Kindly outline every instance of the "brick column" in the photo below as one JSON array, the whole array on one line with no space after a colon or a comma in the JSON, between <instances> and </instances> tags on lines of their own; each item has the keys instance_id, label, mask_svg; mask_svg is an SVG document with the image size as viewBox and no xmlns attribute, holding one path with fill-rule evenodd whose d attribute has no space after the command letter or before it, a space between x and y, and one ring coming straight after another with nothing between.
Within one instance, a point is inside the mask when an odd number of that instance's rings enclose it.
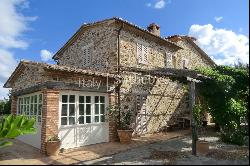
<instances>
[{"instance_id":1,"label":"brick column","mask_svg":"<svg viewBox=\"0 0 250 166\"><path fill-rule=\"evenodd\" d=\"M110 117L109 118L109 140L110 142L114 142L119 141L119 139L117 131L117 126L115 120ZM109 106L114 105L118 104L117 103L117 96L113 93L111 94L109 94Z\"/></svg>"},{"instance_id":2,"label":"brick column","mask_svg":"<svg viewBox=\"0 0 250 166\"><path fill-rule=\"evenodd\" d=\"M54 136L58 136L59 110L59 90L45 89L43 91L43 101L42 120L41 139L41 151L42 153L46 153L46 143L49 137Z\"/></svg>"},{"instance_id":3,"label":"brick column","mask_svg":"<svg viewBox=\"0 0 250 166\"><path fill-rule=\"evenodd\" d=\"M11 113L12 115L16 115L17 113L17 96L11 96Z\"/></svg>"}]
</instances>

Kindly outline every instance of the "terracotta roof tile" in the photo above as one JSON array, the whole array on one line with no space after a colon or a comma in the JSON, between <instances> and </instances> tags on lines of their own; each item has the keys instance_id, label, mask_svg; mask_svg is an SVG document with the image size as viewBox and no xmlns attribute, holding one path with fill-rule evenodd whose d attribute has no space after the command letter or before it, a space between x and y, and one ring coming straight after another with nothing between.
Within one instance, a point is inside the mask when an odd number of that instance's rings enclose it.
<instances>
[{"instance_id":1,"label":"terracotta roof tile","mask_svg":"<svg viewBox=\"0 0 250 166\"><path fill-rule=\"evenodd\" d=\"M8 84L14 77L19 71L23 69L23 66L30 65L35 65L35 66L43 68L49 70L62 71L66 72L70 72L82 74L98 76L104 77L115 78L120 78L120 76L114 74L106 73L90 70L88 70L66 66L54 64L50 64L46 63L38 62L23 60L22 59L12 74L9 78L4 85L5 88L9 88Z\"/></svg>"}]
</instances>

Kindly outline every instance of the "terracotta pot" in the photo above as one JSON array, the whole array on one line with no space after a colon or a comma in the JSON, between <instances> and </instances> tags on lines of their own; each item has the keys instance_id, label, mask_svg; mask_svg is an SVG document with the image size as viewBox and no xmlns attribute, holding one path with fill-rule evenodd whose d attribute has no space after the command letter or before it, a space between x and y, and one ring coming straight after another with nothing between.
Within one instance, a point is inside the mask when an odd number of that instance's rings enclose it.
<instances>
[{"instance_id":1,"label":"terracotta pot","mask_svg":"<svg viewBox=\"0 0 250 166\"><path fill-rule=\"evenodd\" d=\"M59 141L50 141L48 142L47 143L47 147L46 145L47 151L47 155L51 155L49 156L54 155L58 155L60 148L61 142Z\"/></svg>"},{"instance_id":2,"label":"terracotta pot","mask_svg":"<svg viewBox=\"0 0 250 166\"><path fill-rule=\"evenodd\" d=\"M120 140L120 143L125 144L129 144L131 142L132 138L132 136L133 130L116 130L118 131L118 135Z\"/></svg>"},{"instance_id":3,"label":"terracotta pot","mask_svg":"<svg viewBox=\"0 0 250 166\"><path fill-rule=\"evenodd\" d=\"M206 154L209 150L209 142L204 140L198 140L196 143L197 148L197 152L201 154Z\"/></svg>"}]
</instances>

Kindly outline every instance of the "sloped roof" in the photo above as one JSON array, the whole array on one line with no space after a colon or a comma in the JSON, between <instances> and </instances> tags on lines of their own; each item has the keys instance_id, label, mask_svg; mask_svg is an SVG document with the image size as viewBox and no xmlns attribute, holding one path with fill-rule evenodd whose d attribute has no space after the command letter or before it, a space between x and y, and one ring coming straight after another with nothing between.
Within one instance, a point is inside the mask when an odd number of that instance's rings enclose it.
<instances>
[{"instance_id":1,"label":"sloped roof","mask_svg":"<svg viewBox=\"0 0 250 166\"><path fill-rule=\"evenodd\" d=\"M173 42L178 42L179 40L183 40L183 39L190 43L206 60L212 64L210 65L216 65L216 63L201 49L194 41L198 40L194 37L186 35L172 35L174 36L169 36L165 38L165 39L169 40Z\"/></svg>"},{"instance_id":2,"label":"sloped roof","mask_svg":"<svg viewBox=\"0 0 250 166\"><path fill-rule=\"evenodd\" d=\"M20 61L20 62L12 74L6 82L3 87L7 88L11 88L10 86L10 82L14 80L23 70L26 67L24 66L33 65L39 68L40 67L46 70L61 71L71 73L75 73L87 75L93 76L91 75L97 76L113 78L120 78L120 76L113 74L100 72L91 70L87 70L76 68L71 67L67 66L53 64L49 64L45 63L37 62L22 60L24 61Z\"/></svg>"},{"instance_id":3,"label":"sloped roof","mask_svg":"<svg viewBox=\"0 0 250 166\"><path fill-rule=\"evenodd\" d=\"M147 34L156 38L164 42L171 47L172 47L177 50L182 48L178 46L175 43L165 39L164 37L158 36L141 27L121 18L115 17L112 18L106 19L100 21L84 24L78 29L75 33L64 45L52 58L55 59L57 59L58 55L59 55L74 41L83 29L89 27L105 23L111 21L115 21L123 23L129 26Z\"/></svg>"}]
</instances>

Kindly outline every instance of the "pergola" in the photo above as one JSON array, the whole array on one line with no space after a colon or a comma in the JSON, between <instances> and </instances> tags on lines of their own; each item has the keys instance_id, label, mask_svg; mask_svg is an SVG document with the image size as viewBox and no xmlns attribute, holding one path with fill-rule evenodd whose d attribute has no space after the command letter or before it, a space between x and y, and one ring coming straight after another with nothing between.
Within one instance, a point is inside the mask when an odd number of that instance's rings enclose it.
<instances>
[{"instance_id":1,"label":"pergola","mask_svg":"<svg viewBox=\"0 0 250 166\"><path fill-rule=\"evenodd\" d=\"M186 81L189 85L189 107L191 114L191 118L192 138L192 154L195 155L196 155L196 143L197 139L196 123L194 117L193 108L195 104L195 84L201 82L202 79L206 79L207 77L194 70L186 69L163 68L145 69L143 69L135 67L129 67L121 66L120 70L122 71L138 72L142 74L148 74L152 76L156 76L169 77L180 79L183 81Z\"/></svg>"}]
</instances>

